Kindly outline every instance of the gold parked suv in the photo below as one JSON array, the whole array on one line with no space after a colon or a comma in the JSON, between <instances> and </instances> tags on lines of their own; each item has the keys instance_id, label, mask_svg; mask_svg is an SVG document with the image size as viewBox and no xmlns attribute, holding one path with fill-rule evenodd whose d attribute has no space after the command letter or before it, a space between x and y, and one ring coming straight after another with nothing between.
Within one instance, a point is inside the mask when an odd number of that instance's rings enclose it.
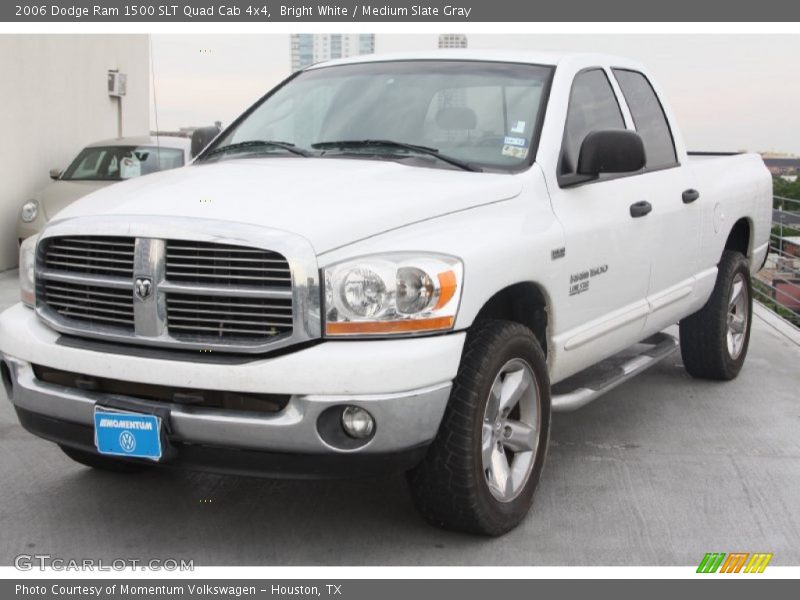
<instances>
[{"instance_id":1,"label":"gold parked suv","mask_svg":"<svg viewBox=\"0 0 800 600\"><path fill-rule=\"evenodd\" d=\"M118 182L138 176L183 166L190 161L192 141L189 137L166 136L121 137L93 143L82 149L66 169L55 168L50 170L50 176L53 181L24 203L21 208L17 224L17 236L20 243L25 239L40 232L56 213L80 198L94 191Z\"/></svg>"}]
</instances>

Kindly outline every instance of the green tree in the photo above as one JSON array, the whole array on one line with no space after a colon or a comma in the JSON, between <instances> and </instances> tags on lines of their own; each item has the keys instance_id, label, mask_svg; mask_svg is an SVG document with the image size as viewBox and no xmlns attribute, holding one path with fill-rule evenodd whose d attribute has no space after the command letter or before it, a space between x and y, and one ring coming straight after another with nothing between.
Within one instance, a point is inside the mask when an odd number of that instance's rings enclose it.
<instances>
[{"instance_id":1,"label":"green tree","mask_svg":"<svg viewBox=\"0 0 800 600\"><path fill-rule=\"evenodd\" d=\"M787 181L779 177L775 177L773 180L773 187L774 195L791 199L800 200L800 176L797 181L791 182ZM795 205L791 208L795 210L800 210L800 205Z\"/></svg>"}]
</instances>

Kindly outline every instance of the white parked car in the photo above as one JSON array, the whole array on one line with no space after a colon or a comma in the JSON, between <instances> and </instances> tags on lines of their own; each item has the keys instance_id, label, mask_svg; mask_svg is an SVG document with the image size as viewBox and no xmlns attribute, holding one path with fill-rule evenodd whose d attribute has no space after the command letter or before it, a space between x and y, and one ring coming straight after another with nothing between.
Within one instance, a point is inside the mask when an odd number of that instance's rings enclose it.
<instances>
[{"instance_id":1,"label":"white parked car","mask_svg":"<svg viewBox=\"0 0 800 600\"><path fill-rule=\"evenodd\" d=\"M3 380L23 427L60 445L70 458L93 467L128 472L155 465L274 475L346 476L406 469L414 499L427 520L449 528L498 536L514 527L528 512L545 460L552 411L576 409L680 348L689 374L726 381L738 375L747 353L751 320L751 276L766 258L771 214L771 177L758 155L690 156L668 105L647 69L627 59L600 55L454 51L435 53L361 57L316 65L291 77L248 110L189 166L99 190L75 203L20 249L22 302L0 315ZM662 331L680 322L680 342Z\"/></svg>"},{"instance_id":2,"label":"white parked car","mask_svg":"<svg viewBox=\"0 0 800 600\"><path fill-rule=\"evenodd\" d=\"M96 142L85 147L75 158L66 169L51 169L50 176L54 181L22 205L17 225L17 236L20 242L26 238L38 233L56 213L76 200L94 191L129 178L183 166L191 160L191 142L190 138L165 136L146 137L126 137Z\"/></svg>"}]
</instances>

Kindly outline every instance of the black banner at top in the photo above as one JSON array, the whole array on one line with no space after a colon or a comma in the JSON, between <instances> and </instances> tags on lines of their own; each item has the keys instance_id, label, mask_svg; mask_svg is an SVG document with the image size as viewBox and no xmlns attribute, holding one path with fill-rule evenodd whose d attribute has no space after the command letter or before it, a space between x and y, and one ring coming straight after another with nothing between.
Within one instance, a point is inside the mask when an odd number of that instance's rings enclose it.
<instances>
[{"instance_id":1,"label":"black banner at top","mask_svg":"<svg viewBox=\"0 0 800 600\"><path fill-rule=\"evenodd\" d=\"M312 22L586 22L800 22L800 2L783 0L678 0L660 1L626 0L420 0L413 2L402 0L328 0L299 0L295 2L264 0L4 0L0 5L0 22Z\"/></svg>"}]
</instances>

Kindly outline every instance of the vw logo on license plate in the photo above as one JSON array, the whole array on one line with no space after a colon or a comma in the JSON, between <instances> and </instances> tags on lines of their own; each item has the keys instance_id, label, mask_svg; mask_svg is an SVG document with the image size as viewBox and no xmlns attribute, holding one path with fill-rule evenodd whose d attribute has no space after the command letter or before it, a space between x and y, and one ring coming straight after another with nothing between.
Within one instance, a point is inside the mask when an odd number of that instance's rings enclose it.
<instances>
[{"instance_id":1,"label":"vw logo on license plate","mask_svg":"<svg viewBox=\"0 0 800 600\"><path fill-rule=\"evenodd\" d=\"M120 434L119 438L119 442L120 446L124 451L129 453L134 451L136 447L136 443L135 436L129 431L125 430Z\"/></svg>"}]
</instances>

